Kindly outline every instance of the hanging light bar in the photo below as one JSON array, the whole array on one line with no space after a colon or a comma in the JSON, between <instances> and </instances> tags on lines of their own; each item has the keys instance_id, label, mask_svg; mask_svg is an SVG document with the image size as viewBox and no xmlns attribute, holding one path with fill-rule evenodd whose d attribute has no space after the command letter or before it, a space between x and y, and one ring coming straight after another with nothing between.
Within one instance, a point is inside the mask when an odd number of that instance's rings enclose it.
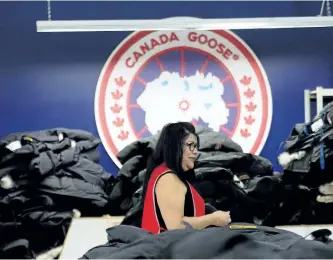
<instances>
[{"instance_id":1,"label":"hanging light bar","mask_svg":"<svg viewBox=\"0 0 333 260\"><path fill-rule=\"evenodd\" d=\"M79 20L37 21L37 32L86 32L119 31L141 31L164 30L214 30L225 29L229 30L246 29L268 29L291 28L302 28L325 27L333 27L333 16L316 16L312 17L286 17L264 18L237 18L215 19L203 19L193 18L171 19L149 20Z\"/></svg>"}]
</instances>

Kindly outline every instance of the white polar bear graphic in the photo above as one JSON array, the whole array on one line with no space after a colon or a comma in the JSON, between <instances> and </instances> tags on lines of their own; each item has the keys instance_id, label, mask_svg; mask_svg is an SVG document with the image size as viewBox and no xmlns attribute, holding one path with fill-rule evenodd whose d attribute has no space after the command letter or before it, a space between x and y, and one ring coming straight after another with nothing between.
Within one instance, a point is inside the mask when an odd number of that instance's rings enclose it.
<instances>
[{"instance_id":1,"label":"white polar bear graphic","mask_svg":"<svg viewBox=\"0 0 333 260\"><path fill-rule=\"evenodd\" d=\"M137 104L145 111L145 122L150 132L155 135L165 124L173 122L197 120L201 118L209 127L218 132L220 131L220 126L224 125L228 122L229 110L221 96L224 94L224 87L220 79L210 73L206 75L199 72L192 76L186 77L181 77L179 73L163 71L157 79L147 83L146 87L137 100Z\"/></svg>"}]
</instances>

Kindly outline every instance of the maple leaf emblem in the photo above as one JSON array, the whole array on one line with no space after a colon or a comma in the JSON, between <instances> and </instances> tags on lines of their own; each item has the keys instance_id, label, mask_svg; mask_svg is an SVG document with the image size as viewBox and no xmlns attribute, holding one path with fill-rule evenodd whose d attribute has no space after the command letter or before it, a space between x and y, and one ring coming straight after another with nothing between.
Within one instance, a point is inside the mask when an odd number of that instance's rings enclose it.
<instances>
[{"instance_id":1,"label":"maple leaf emblem","mask_svg":"<svg viewBox=\"0 0 333 260\"><path fill-rule=\"evenodd\" d=\"M258 107L251 101L250 103L246 105L247 110L250 112L256 111L254 110Z\"/></svg>"},{"instance_id":2,"label":"maple leaf emblem","mask_svg":"<svg viewBox=\"0 0 333 260\"><path fill-rule=\"evenodd\" d=\"M254 96L255 92L255 91L250 89L249 87L244 93L244 95L248 98L252 98Z\"/></svg>"},{"instance_id":3,"label":"maple leaf emblem","mask_svg":"<svg viewBox=\"0 0 333 260\"><path fill-rule=\"evenodd\" d=\"M116 127L120 127L123 126L124 121L125 120L118 117L115 118L117 119L113 121L113 123Z\"/></svg>"},{"instance_id":4,"label":"maple leaf emblem","mask_svg":"<svg viewBox=\"0 0 333 260\"><path fill-rule=\"evenodd\" d=\"M113 99L118 100L124 95L117 89L115 92L111 92Z\"/></svg>"},{"instance_id":5,"label":"maple leaf emblem","mask_svg":"<svg viewBox=\"0 0 333 260\"><path fill-rule=\"evenodd\" d=\"M245 74L244 76L240 81L243 85L248 86L251 82L251 77L247 77Z\"/></svg>"},{"instance_id":6,"label":"maple leaf emblem","mask_svg":"<svg viewBox=\"0 0 333 260\"><path fill-rule=\"evenodd\" d=\"M245 123L248 125L252 125L253 124L255 120L252 116L252 115L247 116L249 117L244 117Z\"/></svg>"},{"instance_id":7,"label":"maple leaf emblem","mask_svg":"<svg viewBox=\"0 0 333 260\"><path fill-rule=\"evenodd\" d=\"M111 107L112 112L117 114L120 113L121 109L122 111L122 106L121 106L117 104L115 104L115 105Z\"/></svg>"},{"instance_id":8,"label":"maple leaf emblem","mask_svg":"<svg viewBox=\"0 0 333 260\"><path fill-rule=\"evenodd\" d=\"M121 130L120 134L118 136L119 139L123 141L127 139L129 134L129 133L130 132Z\"/></svg>"},{"instance_id":9,"label":"maple leaf emblem","mask_svg":"<svg viewBox=\"0 0 333 260\"><path fill-rule=\"evenodd\" d=\"M241 129L240 132L242 136L242 137L247 138L251 135L247 128L245 129Z\"/></svg>"},{"instance_id":10,"label":"maple leaf emblem","mask_svg":"<svg viewBox=\"0 0 333 260\"><path fill-rule=\"evenodd\" d=\"M123 87L126 83L126 81L124 80L122 76L118 77L120 78L115 78L115 82L118 87Z\"/></svg>"}]
</instances>

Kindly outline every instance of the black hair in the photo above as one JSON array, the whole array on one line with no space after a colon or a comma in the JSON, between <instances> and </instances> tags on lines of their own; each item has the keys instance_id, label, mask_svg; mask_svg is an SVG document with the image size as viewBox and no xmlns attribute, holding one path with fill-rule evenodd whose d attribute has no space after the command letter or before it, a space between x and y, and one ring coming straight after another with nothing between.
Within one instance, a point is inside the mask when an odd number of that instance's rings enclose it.
<instances>
[{"instance_id":1,"label":"black hair","mask_svg":"<svg viewBox=\"0 0 333 260\"><path fill-rule=\"evenodd\" d=\"M165 163L168 168L175 172L181 179L184 172L182 167L182 163L184 139L191 134L195 135L199 144L199 138L195 131L195 127L191 123L185 122L178 122L176 123L171 123L164 126L161 132L155 148L153 152L148 161L142 193L143 199L145 198L146 191L148 184L149 180L154 169L161 164Z\"/></svg>"}]
</instances>

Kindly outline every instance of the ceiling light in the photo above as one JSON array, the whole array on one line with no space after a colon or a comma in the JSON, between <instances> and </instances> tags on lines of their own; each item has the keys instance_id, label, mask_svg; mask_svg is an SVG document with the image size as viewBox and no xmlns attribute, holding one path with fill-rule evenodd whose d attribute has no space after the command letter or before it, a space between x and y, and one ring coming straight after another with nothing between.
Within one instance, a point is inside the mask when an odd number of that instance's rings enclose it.
<instances>
[{"instance_id":1,"label":"ceiling light","mask_svg":"<svg viewBox=\"0 0 333 260\"><path fill-rule=\"evenodd\" d=\"M316 16L314 17L286 17L264 18L237 18L215 19L179 18L181 19L139 20L55 20L37 21L37 32L84 32L129 31L144 31L167 30L219 30L223 29L227 30L250 29L269 29L292 28L333 27L333 16Z\"/></svg>"}]
</instances>

